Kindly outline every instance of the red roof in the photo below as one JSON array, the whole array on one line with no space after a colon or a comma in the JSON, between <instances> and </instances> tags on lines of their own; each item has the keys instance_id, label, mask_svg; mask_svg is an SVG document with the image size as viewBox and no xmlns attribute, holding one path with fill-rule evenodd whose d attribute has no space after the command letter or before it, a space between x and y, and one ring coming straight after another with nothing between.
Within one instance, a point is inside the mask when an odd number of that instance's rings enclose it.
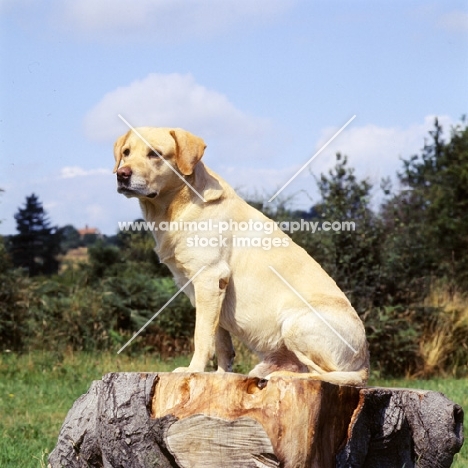
<instances>
[{"instance_id":1,"label":"red roof","mask_svg":"<svg viewBox=\"0 0 468 468\"><path fill-rule=\"evenodd\" d=\"M78 228L78 233L82 236L90 234L95 235L99 235L101 234L98 228L88 227L86 224L85 228L79 229Z\"/></svg>"}]
</instances>

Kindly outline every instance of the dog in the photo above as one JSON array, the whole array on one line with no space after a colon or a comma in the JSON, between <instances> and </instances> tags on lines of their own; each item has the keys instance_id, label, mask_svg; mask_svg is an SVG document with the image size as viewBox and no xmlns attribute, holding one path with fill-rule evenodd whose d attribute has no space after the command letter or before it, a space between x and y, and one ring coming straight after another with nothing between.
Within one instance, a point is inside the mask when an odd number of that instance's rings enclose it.
<instances>
[{"instance_id":1,"label":"dog","mask_svg":"<svg viewBox=\"0 0 468 468\"><path fill-rule=\"evenodd\" d=\"M274 376L299 376L347 385L366 385L369 367L368 347L363 323L345 295L319 264L269 219L238 196L228 183L201 162L206 146L202 139L182 129L142 127L131 130L116 140L114 150L117 191L125 196L137 198L146 222L154 222L155 250L160 260L168 266L179 288L183 287L196 311L194 339L194 353L188 368L178 368L173 372L203 372L208 362L217 355L217 372L232 372L234 353L231 335L236 336L260 357L261 361L248 375L266 380Z\"/></svg>"}]
</instances>

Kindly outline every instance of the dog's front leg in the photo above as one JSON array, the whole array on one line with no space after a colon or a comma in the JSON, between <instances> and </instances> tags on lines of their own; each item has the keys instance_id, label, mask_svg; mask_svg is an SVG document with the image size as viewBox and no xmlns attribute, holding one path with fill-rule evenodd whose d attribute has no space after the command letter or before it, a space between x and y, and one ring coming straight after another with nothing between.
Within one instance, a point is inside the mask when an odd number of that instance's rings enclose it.
<instances>
[{"instance_id":1,"label":"dog's front leg","mask_svg":"<svg viewBox=\"0 0 468 468\"><path fill-rule=\"evenodd\" d=\"M194 341L194 353L189 367L176 368L174 372L203 372L209 360L213 358L217 342L218 329L222 304L226 293L226 289L229 281L229 276L225 269L215 271L208 269L199 275L193 283L195 294L196 317ZM223 365L226 365L227 360L223 357Z\"/></svg>"}]
</instances>

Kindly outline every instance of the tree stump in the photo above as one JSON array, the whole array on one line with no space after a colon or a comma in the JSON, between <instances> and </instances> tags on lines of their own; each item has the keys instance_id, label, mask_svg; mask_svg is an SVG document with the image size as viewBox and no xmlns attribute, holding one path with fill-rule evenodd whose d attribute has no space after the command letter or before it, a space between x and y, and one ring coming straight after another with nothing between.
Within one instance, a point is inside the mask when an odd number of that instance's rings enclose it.
<instances>
[{"instance_id":1,"label":"tree stump","mask_svg":"<svg viewBox=\"0 0 468 468\"><path fill-rule=\"evenodd\" d=\"M360 388L336 385L300 377L276 378L266 381L237 374L193 373L113 373L92 384L88 392L77 400L69 412L60 432L58 443L49 458L49 468L102 467L108 468L191 467L215 468L226 467L273 467L296 468L306 467L393 468L402 467L437 468L448 467L463 443L463 410L440 393L406 389Z\"/></svg>"}]
</instances>

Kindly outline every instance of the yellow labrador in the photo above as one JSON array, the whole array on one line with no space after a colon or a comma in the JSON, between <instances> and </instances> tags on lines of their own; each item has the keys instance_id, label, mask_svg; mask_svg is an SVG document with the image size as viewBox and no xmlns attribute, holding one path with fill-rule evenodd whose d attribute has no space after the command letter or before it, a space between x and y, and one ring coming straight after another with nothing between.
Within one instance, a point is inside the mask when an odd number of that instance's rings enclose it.
<instances>
[{"instance_id":1,"label":"yellow labrador","mask_svg":"<svg viewBox=\"0 0 468 468\"><path fill-rule=\"evenodd\" d=\"M184 291L196 308L196 320L193 356L189 366L175 371L202 372L216 352L219 372L231 371L234 355L231 333L237 337L260 356L261 361L249 375L263 378L294 373L304 373L313 378L340 384L363 385L367 382L369 363L368 348L363 324L343 292L321 267L270 220L239 197L229 185L200 161L206 146L203 140L182 129L141 127L121 136L114 145L115 165L119 193L138 198L145 220L154 223L155 250L161 261L169 267L179 288L188 283Z\"/></svg>"}]
</instances>

